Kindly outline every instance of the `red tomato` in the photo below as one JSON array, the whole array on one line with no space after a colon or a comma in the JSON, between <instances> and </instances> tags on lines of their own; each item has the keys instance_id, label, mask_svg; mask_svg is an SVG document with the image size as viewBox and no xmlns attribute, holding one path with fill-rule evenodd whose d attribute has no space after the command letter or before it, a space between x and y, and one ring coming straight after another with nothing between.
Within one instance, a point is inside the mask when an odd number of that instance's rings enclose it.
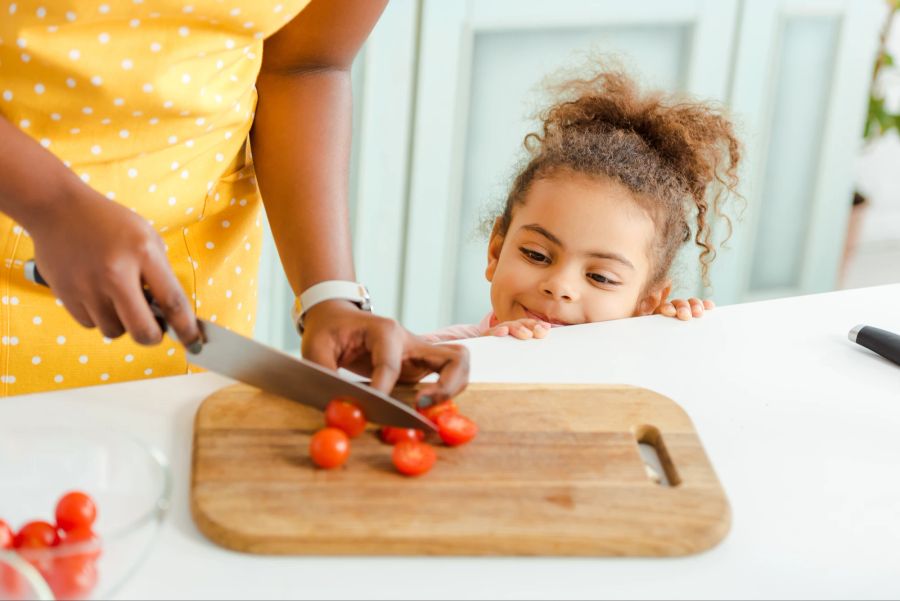
<instances>
[{"instance_id":1,"label":"red tomato","mask_svg":"<svg viewBox=\"0 0 900 601\"><path fill-rule=\"evenodd\" d=\"M310 444L310 454L313 462L318 466L325 469L331 469L343 465L349 456L350 448L349 439L344 431L336 428L328 427L317 432L312 438Z\"/></svg>"},{"instance_id":2,"label":"red tomato","mask_svg":"<svg viewBox=\"0 0 900 601\"><path fill-rule=\"evenodd\" d=\"M437 420L437 416L445 412L458 413L458 408L452 400L448 400L426 407L417 407L417 411L433 422Z\"/></svg>"},{"instance_id":3,"label":"red tomato","mask_svg":"<svg viewBox=\"0 0 900 601\"><path fill-rule=\"evenodd\" d=\"M56 506L55 516L57 525L60 529L67 531L72 529L85 527L90 528L96 517L96 507L91 497L84 493L79 491L74 491L68 493L61 497Z\"/></svg>"},{"instance_id":4,"label":"red tomato","mask_svg":"<svg viewBox=\"0 0 900 601\"><path fill-rule=\"evenodd\" d=\"M0 549L8 549L13 548L14 534L11 528L4 520L0 520Z\"/></svg>"},{"instance_id":5,"label":"red tomato","mask_svg":"<svg viewBox=\"0 0 900 601\"><path fill-rule=\"evenodd\" d=\"M387 426L383 426L380 430L380 437L382 441L390 445L394 445L403 440L411 440L422 441L425 437L424 431L416 429Z\"/></svg>"},{"instance_id":6,"label":"red tomato","mask_svg":"<svg viewBox=\"0 0 900 601\"><path fill-rule=\"evenodd\" d=\"M400 473L409 476L418 476L430 470L436 461L436 454L433 448L428 444L424 442L413 440L405 440L397 443L394 447L392 455L393 464Z\"/></svg>"},{"instance_id":7,"label":"red tomato","mask_svg":"<svg viewBox=\"0 0 900 601\"><path fill-rule=\"evenodd\" d=\"M364 431L366 426L366 418L362 410L347 397L339 397L330 401L326 407L325 412L325 418L326 424L330 427L339 429L345 432L351 438L356 437Z\"/></svg>"},{"instance_id":8,"label":"red tomato","mask_svg":"<svg viewBox=\"0 0 900 601\"><path fill-rule=\"evenodd\" d=\"M14 541L14 547L18 549L37 548L42 548L56 546L59 542L59 537L56 527L44 521L33 521L24 525L15 536Z\"/></svg>"},{"instance_id":9,"label":"red tomato","mask_svg":"<svg viewBox=\"0 0 900 601\"><path fill-rule=\"evenodd\" d=\"M441 438L447 445L456 446L467 443L475 437L478 431L478 426L471 420L462 414L447 412L443 412L437 416L436 421L438 428L438 432Z\"/></svg>"},{"instance_id":10,"label":"red tomato","mask_svg":"<svg viewBox=\"0 0 900 601\"><path fill-rule=\"evenodd\" d=\"M95 562L91 560L81 561L62 561L56 560L51 571L47 576L47 580L54 595L57 599L71 599L78 600L87 598L96 585L97 581L97 572Z\"/></svg>"},{"instance_id":11,"label":"red tomato","mask_svg":"<svg viewBox=\"0 0 900 601\"><path fill-rule=\"evenodd\" d=\"M0 599L13 600L26 599L30 591L26 581L19 571L4 562L0 562ZM32 596L35 593L31 592Z\"/></svg>"},{"instance_id":12,"label":"red tomato","mask_svg":"<svg viewBox=\"0 0 900 601\"><path fill-rule=\"evenodd\" d=\"M97 559L101 552L100 537L90 529L86 527L81 527L63 533L59 544L60 552L59 559L77 558L86 557L92 560ZM70 554L66 552L67 547L75 547Z\"/></svg>"}]
</instances>

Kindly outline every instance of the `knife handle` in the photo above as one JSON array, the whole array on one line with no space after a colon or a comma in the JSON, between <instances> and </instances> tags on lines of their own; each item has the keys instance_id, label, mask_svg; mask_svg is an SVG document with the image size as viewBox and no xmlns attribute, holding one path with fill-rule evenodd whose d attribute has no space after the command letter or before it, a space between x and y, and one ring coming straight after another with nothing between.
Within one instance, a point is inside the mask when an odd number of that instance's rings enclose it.
<instances>
[{"instance_id":1,"label":"knife handle","mask_svg":"<svg viewBox=\"0 0 900 601\"><path fill-rule=\"evenodd\" d=\"M153 314L155 320L164 334L168 331L168 325L160 307L158 306L149 290L142 287L143 294ZM40 273L34 260L30 258L24 265L25 275L26 279L36 284L49 288L49 284Z\"/></svg>"},{"instance_id":2,"label":"knife handle","mask_svg":"<svg viewBox=\"0 0 900 601\"><path fill-rule=\"evenodd\" d=\"M900 365L900 335L875 327L863 325L858 325L851 330L849 334L850 340L880 355L896 364Z\"/></svg>"}]
</instances>

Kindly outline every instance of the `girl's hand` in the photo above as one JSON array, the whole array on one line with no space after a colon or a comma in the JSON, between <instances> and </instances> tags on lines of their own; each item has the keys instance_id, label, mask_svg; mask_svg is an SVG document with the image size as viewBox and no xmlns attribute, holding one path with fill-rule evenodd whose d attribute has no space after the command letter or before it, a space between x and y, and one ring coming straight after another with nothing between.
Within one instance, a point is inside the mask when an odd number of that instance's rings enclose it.
<instances>
[{"instance_id":1,"label":"girl's hand","mask_svg":"<svg viewBox=\"0 0 900 601\"><path fill-rule=\"evenodd\" d=\"M519 339L544 338L551 329L551 324L532 318L522 318L517 320L502 322L492 327L484 333L485 336L512 336Z\"/></svg>"},{"instance_id":2,"label":"girl's hand","mask_svg":"<svg viewBox=\"0 0 900 601\"><path fill-rule=\"evenodd\" d=\"M680 299L674 299L668 302L662 303L655 313L670 317L676 317L680 320L686 321L692 318L701 318L706 310L711 310L715 308L714 301L707 299L702 300L692 297L688 300Z\"/></svg>"},{"instance_id":3,"label":"girl's hand","mask_svg":"<svg viewBox=\"0 0 900 601\"><path fill-rule=\"evenodd\" d=\"M393 320L362 311L351 303L339 299L318 303L307 312L304 323L305 328L302 340L302 354L306 358L334 370L342 367L371 378L371 386L388 394L397 382L413 383L432 373L438 373L438 381L421 385L417 391L416 400L427 395L437 402L460 394L468 382L469 362L468 350L464 346L447 344L433 345L408 331Z\"/></svg>"},{"instance_id":4,"label":"girl's hand","mask_svg":"<svg viewBox=\"0 0 900 601\"><path fill-rule=\"evenodd\" d=\"M179 340L187 346L201 338L196 319L184 292L169 264L163 242L147 221L130 210L102 196L79 180L64 204L56 202L28 225L35 248L35 261L42 275L65 307L83 327L97 327L107 338L115 338L128 331L137 343L148 345L161 342L162 333L143 294L143 285L147 286Z\"/></svg>"}]
</instances>

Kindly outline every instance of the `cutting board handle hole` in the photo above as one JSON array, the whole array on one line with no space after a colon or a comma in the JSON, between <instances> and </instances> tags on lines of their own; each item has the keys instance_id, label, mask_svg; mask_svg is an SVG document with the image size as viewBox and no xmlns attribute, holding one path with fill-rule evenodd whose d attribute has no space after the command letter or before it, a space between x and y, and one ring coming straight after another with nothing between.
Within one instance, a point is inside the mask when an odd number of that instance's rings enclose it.
<instances>
[{"instance_id":1,"label":"cutting board handle hole","mask_svg":"<svg viewBox=\"0 0 900 601\"><path fill-rule=\"evenodd\" d=\"M649 479L660 486L673 487L680 485L681 480L667 450L661 434L656 427L644 425L636 429L636 435L639 453L644 465L645 471Z\"/></svg>"}]
</instances>

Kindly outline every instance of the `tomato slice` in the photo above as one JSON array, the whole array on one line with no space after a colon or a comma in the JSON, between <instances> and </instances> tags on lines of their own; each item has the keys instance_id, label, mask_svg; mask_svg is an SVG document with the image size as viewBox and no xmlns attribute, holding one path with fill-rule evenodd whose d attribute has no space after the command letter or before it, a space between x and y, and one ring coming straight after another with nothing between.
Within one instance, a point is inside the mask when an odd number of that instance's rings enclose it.
<instances>
[{"instance_id":1,"label":"tomato slice","mask_svg":"<svg viewBox=\"0 0 900 601\"><path fill-rule=\"evenodd\" d=\"M65 531L81 528L90 528L96 519L96 505L90 496L80 491L72 491L62 496L56 506L55 515L57 527Z\"/></svg>"},{"instance_id":2,"label":"tomato slice","mask_svg":"<svg viewBox=\"0 0 900 601\"><path fill-rule=\"evenodd\" d=\"M424 442L413 440L404 440L397 443L394 447L392 455L393 464L398 471L403 474L409 476L417 476L423 474L431 469L436 460L436 454L433 448L428 444Z\"/></svg>"},{"instance_id":3,"label":"tomato slice","mask_svg":"<svg viewBox=\"0 0 900 601\"><path fill-rule=\"evenodd\" d=\"M456 446L464 444L473 439L478 434L478 426L474 422L464 415L457 413L443 412L437 416L436 421L438 428L438 432L444 443L450 446Z\"/></svg>"},{"instance_id":4,"label":"tomato slice","mask_svg":"<svg viewBox=\"0 0 900 601\"><path fill-rule=\"evenodd\" d=\"M14 547L14 534L10 526L4 520L0 519L0 549L9 549Z\"/></svg>"},{"instance_id":5,"label":"tomato slice","mask_svg":"<svg viewBox=\"0 0 900 601\"><path fill-rule=\"evenodd\" d=\"M17 549L40 548L52 547L58 545L60 539L56 527L44 521L33 521L25 524L14 537L14 547Z\"/></svg>"},{"instance_id":6,"label":"tomato slice","mask_svg":"<svg viewBox=\"0 0 900 601\"><path fill-rule=\"evenodd\" d=\"M411 440L422 441L425 437L424 431L416 429L387 426L383 426L380 430L379 434L382 441L390 445L394 445L403 440Z\"/></svg>"},{"instance_id":7,"label":"tomato slice","mask_svg":"<svg viewBox=\"0 0 900 601\"><path fill-rule=\"evenodd\" d=\"M338 397L330 401L326 407L325 412L325 421L328 426L342 430L351 438L355 437L362 433L365 429L367 421L363 411L348 397Z\"/></svg>"},{"instance_id":8,"label":"tomato slice","mask_svg":"<svg viewBox=\"0 0 900 601\"><path fill-rule=\"evenodd\" d=\"M350 453L350 444L348 436L344 431L337 428L327 427L317 432L310 441L310 453L312 461L321 468L330 469L339 467L345 463Z\"/></svg>"},{"instance_id":9,"label":"tomato slice","mask_svg":"<svg viewBox=\"0 0 900 601\"><path fill-rule=\"evenodd\" d=\"M457 405L451 400L447 400L436 404L425 407L417 407L417 411L432 421L436 421L438 415L446 412L457 413L458 409Z\"/></svg>"}]
</instances>

